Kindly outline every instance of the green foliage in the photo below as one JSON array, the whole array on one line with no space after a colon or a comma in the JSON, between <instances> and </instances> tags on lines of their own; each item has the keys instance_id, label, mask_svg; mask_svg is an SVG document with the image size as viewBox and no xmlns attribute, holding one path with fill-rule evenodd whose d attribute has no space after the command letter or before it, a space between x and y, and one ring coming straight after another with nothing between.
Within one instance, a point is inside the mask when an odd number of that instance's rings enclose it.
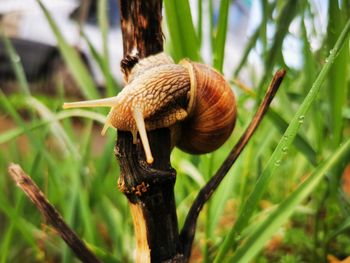
<instances>
[{"instance_id":1,"label":"green foliage","mask_svg":"<svg viewBox=\"0 0 350 263\"><path fill-rule=\"evenodd\" d=\"M166 19L168 27L167 28L169 32L171 39L174 39L170 43L171 54L176 61L178 61L182 58L188 58L192 60L200 60L199 45L199 41L194 28L190 9L188 0L180 0L176 1L166 0L164 2L165 11L167 19Z\"/></svg>"},{"instance_id":2,"label":"green foliage","mask_svg":"<svg viewBox=\"0 0 350 263\"><path fill-rule=\"evenodd\" d=\"M40 0L37 1L46 17L49 24L52 30L55 35L59 48L64 59L72 74L79 86L81 90L86 97L90 99L98 97L98 93L93 80L87 69L84 65L75 49L67 43L65 39L57 25L53 19L49 12Z\"/></svg>"},{"instance_id":3,"label":"green foliage","mask_svg":"<svg viewBox=\"0 0 350 263\"><path fill-rule=\"evenodd\" d=\"M350 255L350 208L350 193L343 190L342 177L345 166L350 163L349 39L350 26L348 1L329 1L327 33L323 35L315 26L320 17L308 1L262 1L261 22L249 38L236 66L227 78L240 79L248 73L251 78L252 91L246 93L235 88L239 115L234 134L222 148L213 153L200 156L192 156L175 149L172 154L172 165L178 171L175 189L179 225L181 228L191 204L199 190L217 169L249 122L275 68L287 67L287 75L267 116L241 156L203 210L199 220L194 248L200 256L193 258L196 262L323 262L329 253L341 259ZM110 130L104 138L98 134L106 116L98 112L83 110L62 111L60 106L68 98L64 93L54 97L44 94L32 94L20 61L8 38L1 34L8 56L11 60L20 92L5 95L0 89L0 121L7 125L0 133L0 190L0 262L51 261L74 262L74 257L63 242L42 220L36 210L5 174L10 161L19 163L44 191L50 200L63 215L68 224L84 239L103 262L132 262L135 243L131 218L127 202L116 186L119 170L113 152L116 134ZM209 40L213 66L221 72L226 58L225 53L233 44L226 41L230 26L230 1L221 0L216 7L214 1L198 1L192 11L188 0L174 1L164 0L166 47L177 62L185 57L195 60L202 60L202 47ZM61 31L44 5L37 0L56 38L59 50L85 98L96 98L101 96L91 76L75 50L66 42ZM98 51L81 28L81 34L104 77L107 95L116 95L118 84L112 75L109 63L107 1L98 1L98 20L104 50ZM289 36L300 39L302 67L290 68L284 57L284 43ZM264 66L262 75L258 75L250 58L254 53L259 55ZM310 48L315 37L323 43L318 49ZM293 24L299 28L298 33L290 29ZM272 24L274 30L272 35L267 33Z\"/></svg>"}]
</instances>

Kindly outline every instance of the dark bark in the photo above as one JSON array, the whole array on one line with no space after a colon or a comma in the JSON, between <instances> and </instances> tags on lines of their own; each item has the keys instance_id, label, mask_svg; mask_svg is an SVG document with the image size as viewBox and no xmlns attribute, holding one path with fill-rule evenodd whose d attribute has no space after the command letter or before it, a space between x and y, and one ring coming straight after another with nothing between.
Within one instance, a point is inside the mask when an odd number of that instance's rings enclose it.
<instances>
[{"instance_id":1,"label":"dark bark","mask_svg":"<svg viewBox=\"0 0 350 263\"><path fill-rule=\"evenodd\" d=\"M133 144L131 133L118 131L118 138L116 148L116 155L120 163L121 173L118 184L120 189L128 198L133 216L137 246L137 260L144 262L148 260L152 262L182 262L182 258L177 220L174 193L174 186L177 173L170 167L170 129L160 129L147 133L154 158L154 162L151 166L146 163L143 148L138 138L137 144ZM124 57L120 64L127 82L131 69L140 59L163 51L163 37L161 29L162 11L162 0L156 0L144 1L140 0L120 0L120 10L123 39ZM149 252L149 257L145 256Z\"/></svg>"},{"instance_id":2,"label":"dark bark","mask_svg":"<svg viewBox=\"0 0 350 263\"><path fill-rule=\"evenodd\" d=\"M155 158L155 162L150 166L146 163L141 142L133 145L131 133L125 132L118 132L118 137L116 149L116 154L119 160L121 169L121 173L118 184L119 188L127 197L130 203L140 207L143 216L137 215L137 221L145 220L146 236L141 238L142 233L135 233L137 241L142 242L147 241L150 252L151 262L162 262L168 260L172 261L181 256L179 254L180 248L174 193L174 187L176 175L174 170L171 168L169 159L170 151L170 141L168 129L162 129L156 131L148 132L152 150L159 155L160 158Z\"/></svg>"},{"instance_id":3,"label":"dark bark","mask_svg":"<svg viewBox=\"0 0 350 263\"><path fill-rule=\"evenodd\" d=\"M128 75L133 66L137 63L138 58L143 58L153 54L156 54L163 51L163 36L161 27L162 15L162 0L150 0L146 1L136 0L120 0L119 11L120 9L121 24L123 39L123 44L124 58L121 63L121 68L127 80Z\"/></svg>"}]
</instances>

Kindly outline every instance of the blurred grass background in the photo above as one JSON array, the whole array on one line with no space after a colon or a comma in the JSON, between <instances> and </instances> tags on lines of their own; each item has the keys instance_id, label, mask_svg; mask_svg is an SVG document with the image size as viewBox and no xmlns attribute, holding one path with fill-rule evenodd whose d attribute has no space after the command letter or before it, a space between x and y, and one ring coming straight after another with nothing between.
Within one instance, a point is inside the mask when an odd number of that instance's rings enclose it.
<instances>
[{"instance_id":1,"label":"blurred grass background","mask_svg":"<svg viewBox=\"0 0 350 263\"><path fill-rule=\"evenodd\" d=\"M198 0L190 3L186 0L164 0L164 24L166 51L177 61L184 57L212 64L218 70L224 72L236 94L239 115L235 131L229 141L215 153L199 156L192 156L175 149L172 154L172 164L178 173L175 189L179 224L181 228L188 210L198 191L217 169L249 122L275 70L282 67L287 68L287 75L265 120L212 199L204 208L199 221L192 257L192 262L326 262L334 258L343 259L350 256L350 151L349 57L350 1L322 1L327 7L327 18L320 16L313 1L278 0L274 1L259 0L261 21L248 38L234 68L226 67L233 44L229 42L233 1ZM116 188L119 170L113 151L116 133L110 129L104 138L99 135L107 110L82 110L62 111L61 104L78 96L67 93L63 77L58 76L53 87L55 95L33 91L24 71L20 58L7 35L1 32L1 40L16 77L15 91L5 92L0 85L0 172L0 262L75 262L74 256L51 228L42 219L34 207L14 185L7 175L7 167L10 162L19 163L44 191L50 200L63 215L68 224L84 239L104 262L132 262L135 244L131 219L126 199ZM63 33L43 3L37 1L57 40L57 45L65 65L79 92L80 100L116 95L122 85L112 74L108 44L108 1L100 0L97 5L97 18L103 46L100 51L81 27L79 32L104 79L104 89L99 88L78 52L66 40ZM292 56L299 58L297 67L288 62L288 38L296 38L299 47ZM255 56L260 57L261 67L256 66Z\"/></svg>"}]
</instances>

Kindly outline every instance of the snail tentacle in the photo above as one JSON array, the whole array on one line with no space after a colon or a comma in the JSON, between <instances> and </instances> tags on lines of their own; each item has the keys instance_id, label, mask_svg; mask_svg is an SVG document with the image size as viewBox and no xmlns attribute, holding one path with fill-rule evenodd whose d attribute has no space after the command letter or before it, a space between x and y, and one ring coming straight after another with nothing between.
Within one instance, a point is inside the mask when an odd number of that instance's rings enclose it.
<instances>
[{"instance_id":1,"label":"snail tentacle","mask_svg":"<svg viewBox=\"0 0 350 263\"><path fill-rule=\"evenodd\" d=\"M83 101L71 102L63 104L63 109L73 108L92 107L113 107L117 105L118 104L118 100L117 96L113 96L115 97L111 97L102 99Z\"/></svg>"},{"instance_id":2,"label":"snail tentacle","mask_svg":"<svg viewBox=\"0 0 350 263\"><path fill-rule=\"evenodd\" d=\"M146 130L145 125L143 114L141 109L137 107L132 110L132 112L137 128L138 132L139 132L142 144L145 152L146 158L147 163L151 164L154 160L152 155L148 139Z\"/></svg>"},{"instance_id":3,"label":"snail tentacle","mask_svg":"<svg viewBox=\"0 0 350 263\"><path fill-rule=\"evenodd\" d=\"M113 112L119 102L117 96L113 96L115 97L111 97L102 99L83 101L81 101L66 103L62 104L64 109L72 108L93 107L111 107L111 109L108 115L107 116L106 121L101 132L101 135L105 135L105 134L107 130L111 126L111 120L113 116Z\"/></svg>"},{"instance_id":4,"label":"snail tentacle","mask_svg":"<svg viewBox=\"0 0 350 263\"><path fill-rule=\"evenodd\" d=\"M105 123L101 132L101 135L104 136L106 132L109 127L113 127L113 125L111 125L111 120L113 116L115 108L115 107L116 106L112 107L106 118L106 119Z\"/></svg>"}]
</instances>

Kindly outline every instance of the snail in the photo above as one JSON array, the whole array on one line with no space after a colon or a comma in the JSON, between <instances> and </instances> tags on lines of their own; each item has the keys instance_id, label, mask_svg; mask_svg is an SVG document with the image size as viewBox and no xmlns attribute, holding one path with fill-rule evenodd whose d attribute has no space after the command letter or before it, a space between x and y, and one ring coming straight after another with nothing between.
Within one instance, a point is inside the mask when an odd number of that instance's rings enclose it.
<instances>
[{"instance_id":1,"label":"snail","mask_svg":"<svg viewBox=\"0 0 350 263\"><path fill-rule=\"evenodd\" d=\"M91 107L111 107L101 134L105 133L108 127L113 127L119 130L130 131L133 136L133 143L137 143L137 134L139 133L145 154L147 163L151 164L153 159L146 132L159 128L169 127L171 131L172 147L175 145L185 152L196 154L208 153L217 149L228 139L234 128L236 117L236 107L234 95L229 85L221 74L207 65L189 61L185 59L176 65L171 58L163 52L140 60L132 69L126 86L117 96L103 99L76 102L64 103L62 108Z\"/></svg>"}]
</instances>

